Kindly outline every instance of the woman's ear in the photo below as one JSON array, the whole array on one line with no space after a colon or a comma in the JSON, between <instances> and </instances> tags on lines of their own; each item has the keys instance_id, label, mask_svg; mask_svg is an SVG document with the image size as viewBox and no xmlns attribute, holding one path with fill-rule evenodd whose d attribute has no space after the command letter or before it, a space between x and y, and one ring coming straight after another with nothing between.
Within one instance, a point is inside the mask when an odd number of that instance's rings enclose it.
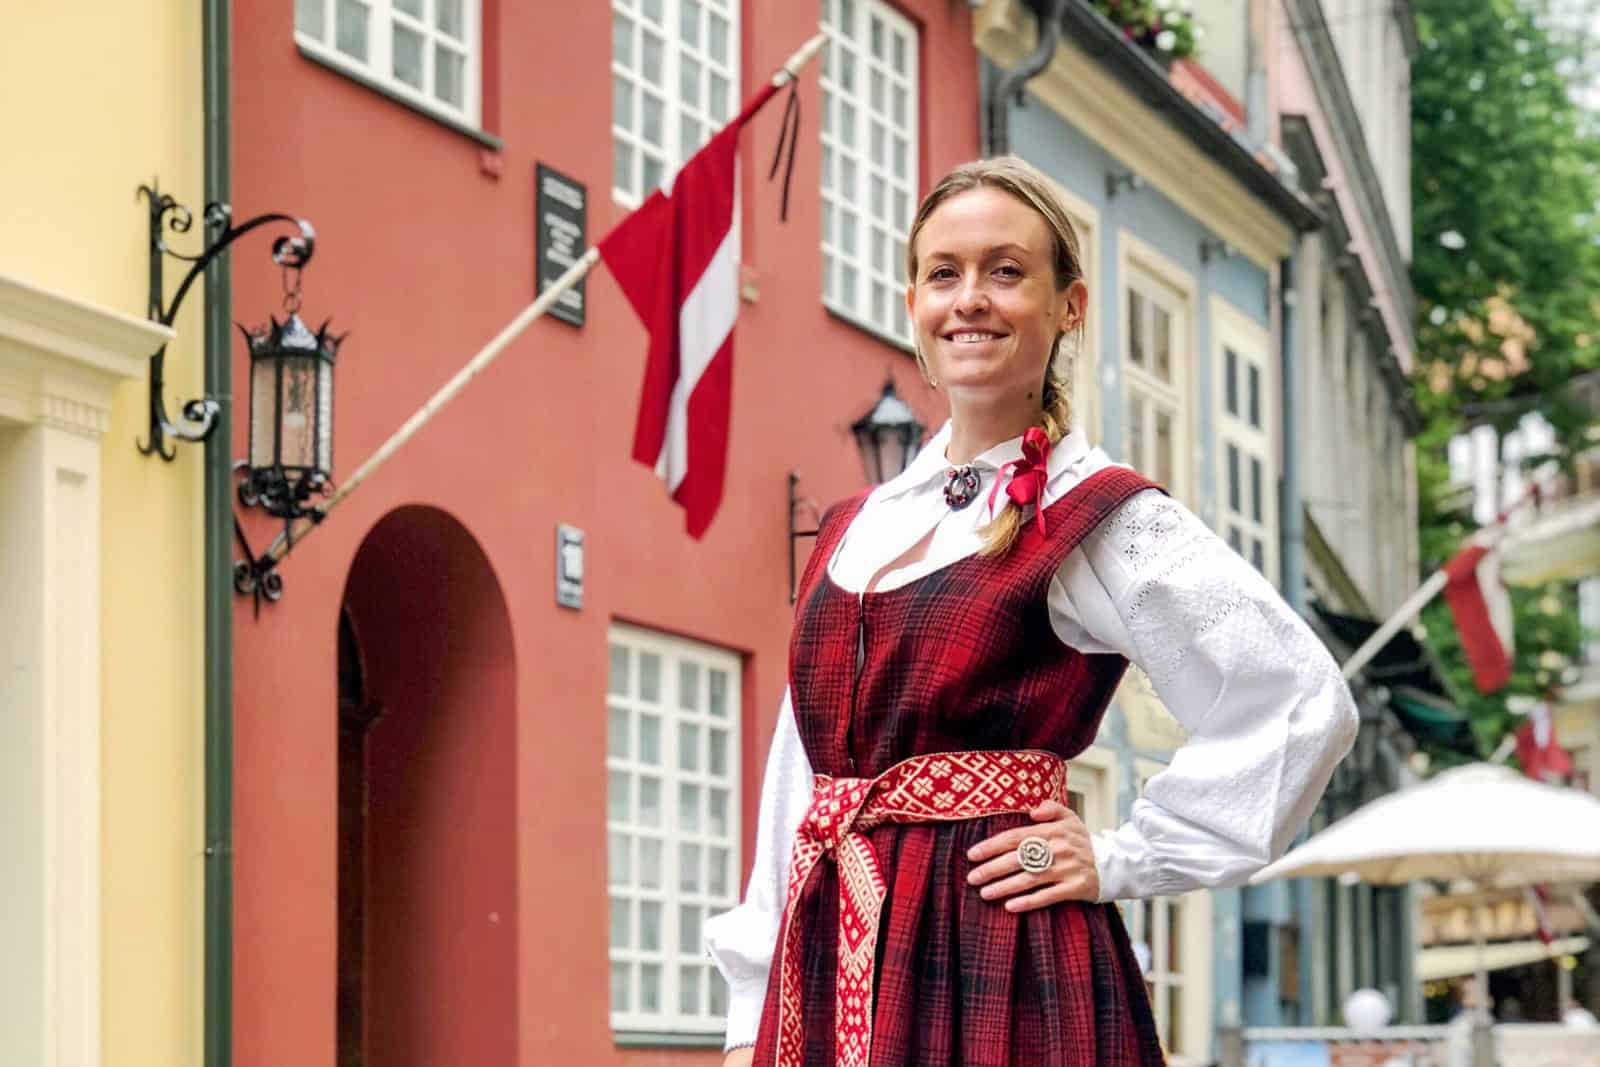
<instances>
[{"instance_id":1,"label":"woman's ear","mask_svg":"<svg viewBox=\"0 0 1600 1067\"><path fill-rule=\"evenodd\" d=\"M1074 333L1083 325L1087 309L1089 293L1087 285L1081 278L1071 283L1067 288L1058 313L1057 325L1060 332L1068 334Z\"/></svg>"}]
</instances>

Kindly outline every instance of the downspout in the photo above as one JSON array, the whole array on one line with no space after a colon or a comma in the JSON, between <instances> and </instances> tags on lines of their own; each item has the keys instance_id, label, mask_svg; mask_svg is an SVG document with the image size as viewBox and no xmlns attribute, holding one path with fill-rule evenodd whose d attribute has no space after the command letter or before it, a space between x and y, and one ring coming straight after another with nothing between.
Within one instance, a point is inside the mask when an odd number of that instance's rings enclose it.
<instances>
[{"instance_id":1,"label":"downspout","mask_svg":"<svg viewBox=\"0 0 1600 1067\"><path fill-rule=\"evenodd\" d=\"M232 992L232 603L231 366L230 361L231 275L228 255L222 255L208 265L205 278L204 345L205 394L221 404L214 432L204 450L204 577L205 805L203 1050L205 1067L230 1067L233 1031ZM231 204L231 17L229 0L202 0L204 163L204 202Z\"/></svg>"},{"instance_id":2,"label":"downspout","mask_svg":"<svg viewBox=\"0 0 1600 1067\"><path fill-rule=\"evenodd\" d=\"M1036 48L1015 67L1004 71L991 83L986 104L985 155L991 157L1007 154L1010 150L1009 127L1009 110L1011 98L1016 97L1020 101L1025 84L1045 69L1053 57L1060 39L1061 22L1068 0L1030 0L1028 6L1034 12L1038 24ZM1042 2L1046 13L1040 14L1039 7Z\"/></svg>"}]
</instances>

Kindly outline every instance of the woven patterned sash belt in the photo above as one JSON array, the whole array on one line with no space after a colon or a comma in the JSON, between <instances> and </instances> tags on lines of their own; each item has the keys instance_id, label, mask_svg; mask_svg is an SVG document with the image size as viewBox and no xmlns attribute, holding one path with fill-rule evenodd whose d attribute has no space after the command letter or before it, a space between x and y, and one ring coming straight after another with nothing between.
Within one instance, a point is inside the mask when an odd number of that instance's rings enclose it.
<instances>
[{"instance_id":1,"label":"woven patterned sash belt","mask_svg":"<svg viewBox=\"0 0 1600 1067\"><path fill-rule=\"evenodd\" d=\"M897 764L874 779L815 776L813 801L797 832L792 850L781 948L777 1067L800 1067L804 1035L801 998L800 928L795 915L796 901L823 856L832 852L838 866L839 897L836 996L836 1063L841 1067L868 1067L871 1050L874 966L881 908L887 892L884 875L865 833L880 824L955 821L1009 813L1025 813L1049 799L1066 803L1066 764L1060 757L1040 750L944 752L915 757Z\"/></svg>"}]
</instances>

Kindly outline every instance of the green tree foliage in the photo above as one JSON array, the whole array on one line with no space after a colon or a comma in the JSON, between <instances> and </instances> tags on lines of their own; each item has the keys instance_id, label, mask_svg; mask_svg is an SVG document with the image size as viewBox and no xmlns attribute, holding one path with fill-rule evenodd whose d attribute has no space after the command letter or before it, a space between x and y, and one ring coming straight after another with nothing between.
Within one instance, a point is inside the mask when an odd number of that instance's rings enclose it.
<instances>
[{"instance_id":1,"label":"green tree foliage","mask_svg":"<svg viewBox=\"0 0 1600 1067\"><path fill-rule=\"evenodd\" d=\"M1473 530L1470 518L1442 493L1450 480L1445 449L1451 438L1476 423L1490 422L1504 433L1528 410L1537 409L1557 430L1559 459L1581 450L1593 416L1564 387L1580 373L1600 366L1600 124L1581 101L1580 82L1588 78L1594 55L1586 46L1588 20L1543 4L1510 0L1418 0L1415 8L1422 45L1412 69L1414 250L1413 277L1419 308L1417 400L1427 423L1417 442L1422 557L1428 569L1441 564ZM1479 748L1487 753L1516 722L1505 709L1507 694L1537 695L1577 653L1580 635L1571 588L1513 590L1517 631L1516 669L1507 691L1487 697L1476 693L1445 603L1436 600L1423 615L1429 643L1468 707Z\"/></svg>"}]
</instances>

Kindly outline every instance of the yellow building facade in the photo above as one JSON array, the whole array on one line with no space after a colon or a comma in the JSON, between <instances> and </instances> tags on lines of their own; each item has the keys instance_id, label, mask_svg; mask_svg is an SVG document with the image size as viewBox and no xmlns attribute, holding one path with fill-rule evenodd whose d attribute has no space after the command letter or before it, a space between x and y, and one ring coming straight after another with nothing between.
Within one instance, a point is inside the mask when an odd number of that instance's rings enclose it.
<instances>
[{"instance_id":1,"label":"yellow building facade","mask_svg":"<svg viewBox=\"0 0 1600 1067\"><path fill-rule=\"evenodd\" d=\"M159 0L93 0L19 6L0 38L0 133L7 164L0 168L0 567L0 838L11 893L0 913L0 1059L7 1064L182 1067L201 1063L202 1003L203 664L201 451L181 445L175 463L141 455L135 443L148 435L148 357L170 336L167 407L173 411L202 390L201 298L189 299L174 332L148 321L148 211L136 188L153 180L199 213L202 188L201 19L199 6ZM202 227L172 237L185 252L197 249Z\"/></svg>"}]
</instances>

